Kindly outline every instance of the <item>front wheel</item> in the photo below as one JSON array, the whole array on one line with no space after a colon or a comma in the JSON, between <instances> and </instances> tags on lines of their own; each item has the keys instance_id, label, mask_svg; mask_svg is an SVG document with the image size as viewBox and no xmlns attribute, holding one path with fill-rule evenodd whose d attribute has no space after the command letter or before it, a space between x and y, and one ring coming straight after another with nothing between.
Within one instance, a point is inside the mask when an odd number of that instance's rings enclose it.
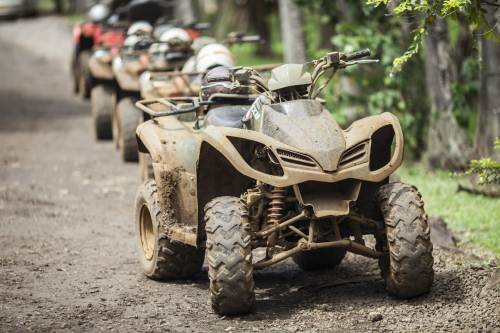
<instances>
[{"instance_id":1,"label":"front wheel","mask_svg":"<svg viewBox=\"0 0 500 333\"><path fill-rule=\"evenodd\" d=\"M160 207L156 183L152 180L148 180L140 186L136 200L135 215L136 235L140 261L145 275L153 279L186 279L191 277L200 272L202 267L204 256L204 251L195 247L170 240L161 223L163 213Z\"/></svg>"},{"instance_id":2,"label":"front wheel","mask_svg":"<svg viewBox=\"0 0 500 333\"><path fill-rule=\"evenodd\" d=\"M92 84L92 77L88 65L91 55L90 51L81 51L78 57L77 70L78 76L77 74L78 80L78 92L83 99L89 99L91 94Z\"/></svg>"},{"instance_id":3,"label":"front wheel","mask_svg":"<svg viewBox=\"0 0 500 333\"><path fill-rule=\"evenodd\" d=\"M111 114L113 106L113 98L112 96L113 90L111 86L101 84L92 88L91 93L91 106L92 114L95 136L97 140L110 140L112 137L111 118Z\"/></svg>"},{"instance_id":4,"label":"front wheel","mask_svg":"<svg viewBox=\"0 0 500 333\"><path fill-rule=\"evenodd\" d=\"M244 213L244 209L239 198L226 196L213 199L205 207L205 218L207 238L207 256L209 268L210 290L210 297L213 310L221 315L231 315L248 313L252 308L255 301L251 242L250 227Z\"/></svg>"},{"instance_id":5,"label":"front wheel","mask_svg":"<svg viewBox=\"0 0 500 333\"><path fill-rule=\"evenodd\" d=\"M136 130L141 121L141 112L135 107L133 99L129 97L125 97L118 102L117 109L117 115L116 120L118 127L118 147L123 161L128 162L134 162L138 160L138 147L136 137Z\"/></svg>"},{"instance_id":6,"label":"front wheel","mask_svg":"<svg viewBox=\"0 0 500 333\"><path fill-rule=\"evenodd\" d=\"M432 285L434 276L433 265L432 244L430 238L430 230L428 224L423 202L420 194L415 187L397 182L385 185L380 188L376 196L385 225L386 236L377 239L377 249L384 251L389 251L387 255L380 258L379 263L381 274L386 283L386 289L391 295L401 298L411 298L429 292Z\"/></svg>"}]
</instances>

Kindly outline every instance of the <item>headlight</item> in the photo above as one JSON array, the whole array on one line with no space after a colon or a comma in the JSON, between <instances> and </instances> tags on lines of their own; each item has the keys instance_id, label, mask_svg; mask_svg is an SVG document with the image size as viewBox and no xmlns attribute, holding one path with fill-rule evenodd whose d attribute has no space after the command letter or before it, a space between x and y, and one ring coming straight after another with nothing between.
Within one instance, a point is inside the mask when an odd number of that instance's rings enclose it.
<instances>
[{"instance_id":1,"label":"headlight","mask_svg":"<svg viewBox=\"0 0 500 333\"><path fill-rule=\"evenodd\" d=\"M276 176L283 176L284 172L277 157L273 152L272 149L263 144L258 142L237 137L227 137L231 142L245 162L257 171Z\"/></svg>"}]
</instances>

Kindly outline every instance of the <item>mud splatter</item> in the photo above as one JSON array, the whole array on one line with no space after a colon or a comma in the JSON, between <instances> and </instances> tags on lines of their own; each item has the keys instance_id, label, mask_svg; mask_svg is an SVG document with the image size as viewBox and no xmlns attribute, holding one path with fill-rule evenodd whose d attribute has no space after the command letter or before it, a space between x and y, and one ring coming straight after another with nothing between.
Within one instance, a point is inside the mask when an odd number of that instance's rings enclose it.
<instances>
[{"instance_id":1,"label":"mud splatter","mask_svg":"<svg viewBox=\"0 0 500 333\"><path fill-rule=\"evenodd\" d=\"M178 219L178 209L179 205L176 201L177 196L175 196L176 191L181 178L181 173L184 169L180 167L177 167L170 170L163 170L158 173L158 177L156 177L157 186L159 195L160 205L163 213L161 219L162 228L165 230L169 227L177 223Z\"/></svg>"}]
</instances>

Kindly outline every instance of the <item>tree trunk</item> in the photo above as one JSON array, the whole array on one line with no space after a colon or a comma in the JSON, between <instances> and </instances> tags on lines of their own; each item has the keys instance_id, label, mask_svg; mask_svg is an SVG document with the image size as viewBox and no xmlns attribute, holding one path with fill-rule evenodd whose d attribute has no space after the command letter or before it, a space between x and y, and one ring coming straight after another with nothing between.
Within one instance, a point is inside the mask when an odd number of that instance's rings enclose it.
<instances>
[{"instance_id":1,"label":"tree trunk","mask_svg":"<svg viewBox=\"0 0 500 333\"><path fill-rule=\"evenodd\" d=\"M196 18L195 12L193 4L191 0L177 0L176 12L176 16L181 19L184 24L195 22Z\"/></svg>"},{"instance_id":2,"label":"tree trunk","mask_svg":"<svg viewBox=\"0 0 500 333\"><path fill-rule=\"evenodd\" d=\"M269 26L268 22L268 18L272 11L271 5L263 0L254 0L248 3L251 12L250 17L250 21L252 25L257 33L265 42L259 44L257 50L256 54L260 56L265 56L267 57L272 56L271 40L271 35Z\"/></svg>"},{"instance_id":3,"label":"tree trunk","mask_svg":"<svg viewBox=\"0 0 500 333\"><path fill-rule=\"evenodd\" d=\"M423 156L424 161L428 167L435 168L442 168L454 170L462 170L468 163L470 156L471 150L467 143L465 132L459 126L452 112L452 97L450 87L455 78L453 65L451 60L449 43L448 38L448 27L446 21L440 18L436 18L435 22L429 27L428 35L425 42L426 46L425 63L426 61L426 77L428 93L430 99L431 113L427 143L427 149Z\"/></svg>"},{"instance_id":4,"label":"tree trunk","mask_svg":"<svg viewBox=\"0 0 500 333\"><path fill-rule=\"evenodd\" d=\"M286 63L304 63L307 61L304 35L302 28L302 24L300 8L295 4L293 0L279 0L279 9L281 25L281 29L283 40L284 59Z\"/></svg>"},{"instance_id":5,"label":"tree trunk","mask_svg":"<svg viewBox=\"0 0 500 333\"><path fill-rule=\"evenodd\" d=\"M495 138L500 137L500 45L490 40L483 38L480 43L481 65L480 76L479 113L475 141L475 152L478 157L484 157L496 155L500 155L500 153L494 151L493 146ZM495 8L489 5L489 11L486 16L489 22L494 24L494 14Z\"/></svg>"},{"instance_id":6,"label":"tree trunk","mask_svg":"<svg viewBox=\"0 0 500 333\"><path fill-rule=\"evenodd\" d=\"M233 0L220 0L218 3L218 10L220 14L218 15L217 22L215 27L215 36L218 40L222 40L227 37L227 34L232 31L247 32L249 20L249 13L243 5L245 5Z\"/></svg>"}]
</instances>

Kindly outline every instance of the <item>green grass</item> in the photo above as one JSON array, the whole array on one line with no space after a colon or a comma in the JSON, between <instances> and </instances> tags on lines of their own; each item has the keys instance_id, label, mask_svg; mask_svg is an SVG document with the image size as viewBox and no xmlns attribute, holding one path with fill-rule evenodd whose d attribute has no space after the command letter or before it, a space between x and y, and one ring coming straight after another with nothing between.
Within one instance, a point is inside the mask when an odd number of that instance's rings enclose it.
<instances>
[{"instance_id":1,"label":"green grass","mask_svg":"<svg viewBox=\"0 0 500 333\"><path fill-rule=\"evenodd\" d=\"M457 183L459 179L451 175L445 171L437 171L431 172L418 165L402 167L398 173L404 183L405 182L417 186L423 196L427 213L431 216L442 216L452 230L459 233L458 235L461 240L466 242L470 242L490 251L496 255L500 255L500 199L490 198L479 195L475 195L464 192L457 192Z\"/></svg>"},{"instance_id":2,"label":"green grass","mask_svg":"<svg viewBox=\"0 0 500 333\"><path fill-rule=\"evenodd\" d=\"M231 47L231 51L236 59L238 65L247 66L251 66L267 64L276 63L281 63L282 59L279 57L261 57L255 55L255 51L256 45L252 44L243 44L239 45L235 45Z\"/></svg>"},{"instance_id":3,"label":"green grass","mask_svg":"<svg viewBox=\"0 0 500 333\"><path fill-rule=\"evenodd\" d=\"M68 21L72 24L80 23L84 21L85 20L85 16L80 14L69 14L67 17Z\"/></svg>"},{"instance_id":4,"label":"green grass","mask_svg":"<svg viewBox=\"0 0 500 333\"><path fill-rule=\"evenodd\" d=\"M54 9L54 4L52 0L39 0L38 3L38 9L43 13L48 13L53 11Z\"/></svg>"}]
</instances>

